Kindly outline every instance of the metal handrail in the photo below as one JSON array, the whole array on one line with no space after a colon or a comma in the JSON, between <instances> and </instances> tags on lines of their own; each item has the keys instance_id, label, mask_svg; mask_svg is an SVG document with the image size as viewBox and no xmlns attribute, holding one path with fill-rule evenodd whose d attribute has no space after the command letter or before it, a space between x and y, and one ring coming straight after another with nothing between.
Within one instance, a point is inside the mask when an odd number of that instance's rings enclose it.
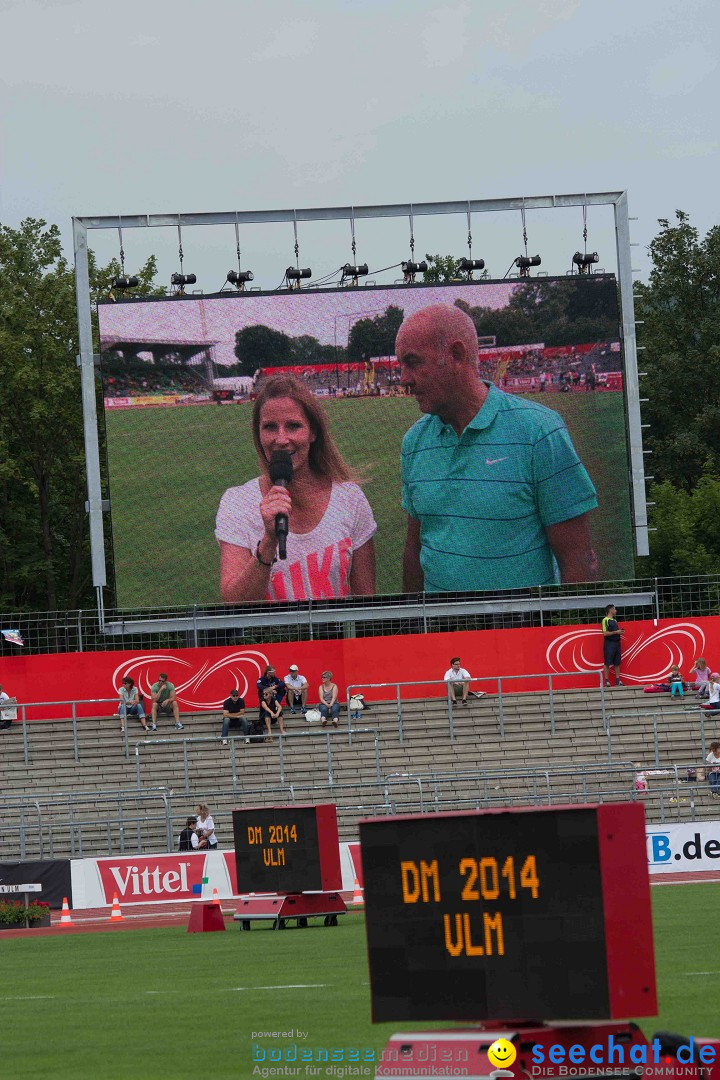
<instances>
[{"instance_id":1,"label":"metal handrail","mask_svg":"<svg viewBox=\"0 0 720 1080\"><path fill-rule=\"evenodd\" d=\"M497 688L498 714L498 729L500 737L504 739L504 729L503 684L521 680L547 680L551 723L551 733L554 737L556 732L553 690L553 679L591 676L598 679L598 688L600 692L600 708L603 725L607 730L608 724L605 699L605 684L602 670L579 670L572 672L549 672L530 674L518 674L499 676L471 677L468 681L471 685L488 683ZM455 736L453 714L452 683L443 679L418 680L377 683L360 683L348 684L346 691L346 704L348 720L348 730L352 739L352 711L350 701L360 690L383 689L394 689L398 720L398 742L403 743L403 721L401 688L420 686L444 686L446 690L449 739L454 742ZM410 697L405 699L414 702L424 699L424 695L420 697Z\"/></svg>"},{"instance_id":2,"label":"metal handrail","mask_svg":"<svg viewBox=\"0 0 720 1080\"><path fill-rule=\"evenodd\" d=\"M221 742L221 736L172 736L168 737L140 739L136 741L134 750L136 766L136 787L142 789L141 768L141 747L182 744L185 794L190 794L190 771L188 753L190 748L196 744ZM323 729L319 731L305 731L278 733L278 755L279 775L281 787L286 784L285 760L285 741L291 739L325 739L328 785L333 787L334 781L332 746L331 739L346 738L346 732L335 729ZM245 742L246 736L242 735L229 736L231 768L233 792L237 793L238 775L236 753L236 744ZM355 728L354 735L372 734L375 759L375 769L377 781L381 778L380 762L379 733L378 728ZM250 737L260 740L263 736Z\"/></svg>"}]
</instances>

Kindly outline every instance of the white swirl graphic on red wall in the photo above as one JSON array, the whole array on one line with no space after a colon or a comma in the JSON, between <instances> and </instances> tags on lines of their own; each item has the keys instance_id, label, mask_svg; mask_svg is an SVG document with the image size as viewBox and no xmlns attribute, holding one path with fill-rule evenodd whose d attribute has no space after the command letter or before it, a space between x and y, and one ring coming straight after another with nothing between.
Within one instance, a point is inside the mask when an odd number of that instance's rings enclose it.
<instances>
[{"instance_id":1,"label":"white swirl graphic on red wall","mask_svg":"<svg viewBox=\"0 0 720 1080\"><path fill-rule=\"evenodd\" d=\"M661 681L667 676L672 665L677 664L685 677L689 677L690 669L697 658L702 656L705 648L705 634L698 625L688 622L678 622L645 636L641 632L634 638L632 624L628 625L622 645L621 678L629 683L646 684ZM554 672L570 672L584 670L601 670L603 666L603 637L597 628L577 629L561 634L552 641L545 654L549 669Z\"/></svg>"},{"instance_id":2,"label":"white swirl graphic on red wall","mask_svg":"<svg viewBox=\"0 0 720 1080\"><path fill-rule=\"evenodd\" d=\"M254 690L255 684L269 662L266 654L255 650L244 650L226 656L214 663L208 660L203 663L199 671L191 673L192 663L176 654L148 654L136 656L118 666L113 673L113 685L117 691L124 677L132 677L141 694L149 698L151 694L151 688L160 672L166 672L169 680L174 684L179 704L189 710L219 709L232 688L237 688L241 697L245 697L250 689Z\"/></svg>"}]
</instances>

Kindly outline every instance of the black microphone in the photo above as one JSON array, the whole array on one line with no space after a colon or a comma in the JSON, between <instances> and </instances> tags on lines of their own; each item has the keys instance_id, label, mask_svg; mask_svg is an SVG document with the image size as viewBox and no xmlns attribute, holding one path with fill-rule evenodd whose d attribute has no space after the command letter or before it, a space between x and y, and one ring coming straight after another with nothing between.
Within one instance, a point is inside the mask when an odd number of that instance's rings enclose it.
<instances>
[{"instance_id":1,"label":"black microphone","mask_svg":"<svg viewBox=\"0 0 720 1080\"><path fill-rule=\"evenodd\" d=\"M269 465L269 475L273 486L288 488L292 479L293 469L291 456L287 451L277 450L272 453ZM288 515L280 513L275 517L275 532L278 542L278 555L279 559L285 560L287 556L286 551L286 542L289 529Z\"/></svg>"}]
</instances>

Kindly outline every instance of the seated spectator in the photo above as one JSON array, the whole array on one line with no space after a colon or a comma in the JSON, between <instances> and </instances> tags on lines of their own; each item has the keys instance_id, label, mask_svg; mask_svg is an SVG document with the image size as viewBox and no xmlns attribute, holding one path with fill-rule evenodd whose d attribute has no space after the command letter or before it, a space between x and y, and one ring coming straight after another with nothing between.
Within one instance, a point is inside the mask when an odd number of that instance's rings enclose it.
<instances>
[{"instance_id":1,"label":"seated spectator","mask_svg":"<svg viewBox=\"0 0 720 1080\"><path fill-rule=\"evenodd\" d=\"M197 817L193 816L189 816L186 821L186 827L180 832L178 851L184 851L197 850L199 846L199 841L196 828Z\"/></svg>"},{"instance_id":2,"label":"seated spectator","mask_svg":"<svg viewBox=\"0 0 720 1080\"><path fill-rule=\"evenodd\" d=\"M120 698L118 713L121 719L121 733L125 732L125 724L126 716L130 715L137 716L144 731L148 731L144 709L138 690L131 677L124 677L119 692Z\"/></svg>"},{"instance_id":3,"label":"seated spectator","mask_svg":"<svg viewBox=\"0 0 720 1080\"><path fill-rule=\"evenodd\" d=\"M682 676L679 669L678 665L673 665L670 670L667 680L669 682L671 689L671 696L679 695L680 697L684 697L684 685Z\"/></svg>"},{"instance_id":4,"label":"seated spectator","mask_svg":"<svg viewBox=\"0 0 720 1080\"><path fill-rule=\"evenodd\" d=\"M205 840L208 850L216 850L218 846L218 841L215 832L214 823L206 804L199 804L196 809L197 811L197 829L199 836L199 841L198 846L203 848Z\"/></svg>"},{"instance_id":5,"label":"seated spectator","mask_svg":"<svg viewBox=\"0 0 720 1080\"><path fill-rule=\"evenodd\" d=\"M299 704L302 715L306 714L306 706L308 691L308 683L306 678L300 674L297 665L290 665L289 672L285 677L284 682L286 690L286 699L292 713L296 713L296 704Z\"/></svg>"},{"instance_id":6,"label":"seated spectator","mask_svg":"<svg viewBox=\"0 0 720 1080\"><path fill-rule=\"evenodd\" d=\"M696 660L690 673L695 675L694 688L697 698L706 698L709 693L710 670L704 657Z\"/></svg>"},{"instance_id":7,"label":"seated spectator","mask_svg":"<svg viewBox=\"0 0 720 1080\"><path fill-rule=\"evenodd\" d=\"M14 706L16 703L16 698L9 696L3 689L1 684L0 687L0 715L0 731L10 727L12 723L17 717L17 709L13 707L11 708L3 707L9 705Z\"/></svg>"},{"instance_id":8,"label":"seated spectator","mask_svg":"<svg viewBox=\"0 0 720 1080\"><path fill-rule=\"evenodd\" d=\"M160 673L157 682L152 685L151 690L152 705L151 710L151 730L157 730L157 716L159 711L172 712L175 719L175 726L176 730L182 730L184 725L180 721L179 707L176 696L174 684L169 681L166 673Z\"/></svg>"},{"instance_id":9,"label":"seated spectator","mask_svg":"<svg viewBox=\"0 0 720 1080\"><path fill-rule=\"evenodd\" d=\"M715 798L720 797L720 741L712 741L710 744L710 751L706 757L707 768L706 773L711 793Z\"/></svg>"},{"instance_id":10,"label":"seated spectator","mask_svg":"<svg viewBox=\"0 0 720 1080\"><path fill-rule=\"evenodd\" d=\"M284 682L277 677L275 667L271 665L267 665L263 674L256 684L258 692L258 697L261 707L265 689L273 687L275 688L278 703L282 704L283 699L286 690Z\"/></svg>"},{"instance_id":11,"label":"seated spectator","mask_svg":"<svg viewBox=\"0 0 720 1080\"><path fill-rule=\"evenodd\" d=\"M708 711L715 712L720 710L720 673L715 672L711 674L709 683L708 700L706 704L701 704L700 708Z\"/></svg>"},{"instance_id":12,"label":"seated spectator","mask_svg":"<svg viewBox=\"0 0 720 1080\"><path fill-rule=\"evenodd\" d=\"M236 687L230 691L230 695L223 704L222 744L227 746L229 729L240 727L245 737L245 742L249 744L249 724L245 716L245 702Z\"/></svg>"},{"instance_id":13,"label":"seated spectator","mask_svg":"<svg viewBox=\"0 0 720 1080\"><path fill-rule=\"evenodd\" d=\"M451 666L443 677L445 682L449 685L449 689L452 696L451 699L456 701L460 698L461 704L466 705L468 697L471 676L468 671L461 667L460 657L455 657L451 659Z\"/></svg>"},{"instance_id":14,"label":"seated spectator","mask_svg":"<svg viewBox=\"0 0 720 1080\"><path fill-rule=\"evenodd\" d=\"M260 715L265 725L268 740L272 742L272 724L277 723L280 733L284 735L285 731L283 721L283 714L281 705L277 698L275 688L271 686L266 688L263 692L263 699L261 703Z\"/></svg>"},{"instance_id":15,"label":"seated spectator","mask_svg":"<svg viewBox=\"0 0 720 1080\"><path fill-rule=\"evenodd\" d=\"M322 675L322 681L318 689L319 699L319 708L322 718L321 725L325 727L329 720L336 728L338 725L339 709L338 695L339 693L337 685L332 681L332 671L325 671Z\"/></svg>"}]
</instances>

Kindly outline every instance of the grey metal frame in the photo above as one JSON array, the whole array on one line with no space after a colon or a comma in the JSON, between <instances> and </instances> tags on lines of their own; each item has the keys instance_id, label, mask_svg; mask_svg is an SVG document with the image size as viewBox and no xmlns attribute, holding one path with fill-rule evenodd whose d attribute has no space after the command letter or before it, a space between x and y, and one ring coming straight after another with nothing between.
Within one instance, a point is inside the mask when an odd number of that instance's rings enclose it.
<instances>
[{"instance_id":1,"label":"grey metal frame","mask_svg":"<svg viewBox=\"0 0 720 1080\"><path fill-rule=\"evenodd\" d=\"M335 220L349 221L394 218L611 205L614 211L619 283L621 298L629 453L636 554L649 554L645 480L635 326L627 191L608 192L379 205L180 214L83 216L73 218L73 229L80 353L78 359L81 370L93 582L96 592L99 620L104 627L104 603L102 590L107 585L94 366L92 337L87 234L89 230L186 227L193 226L312 222ZM365 620L377 619L376 608L353 607L354 618ZM453 608L460 614L466 608L459 601Z\"/></svg>"}]
</instances>

